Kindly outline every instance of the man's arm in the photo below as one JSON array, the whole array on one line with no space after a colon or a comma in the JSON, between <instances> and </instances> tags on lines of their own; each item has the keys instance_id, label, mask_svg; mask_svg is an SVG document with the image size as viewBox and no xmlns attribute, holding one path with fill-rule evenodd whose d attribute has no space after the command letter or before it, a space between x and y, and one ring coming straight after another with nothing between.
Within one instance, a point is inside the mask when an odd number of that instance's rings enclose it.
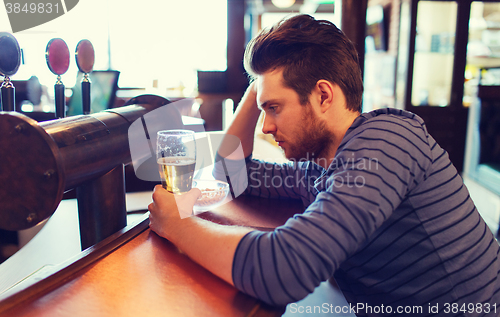
<instances>
[{"instance_id":1,"label":"man's arm","mask_svg":"<svg viewBox=\"0 0 500 317\"><path fill-rule=\"evenodd\" d=\"M232 182L232 186L239 184L246 194L271 198L284 198L309 200L308 186L304 182L305 165L288 163L282 164L271 163L261 160L243 161L252 154L255 136L255 129L262 110L257 106L257 93L255 81L248 87L237 109L234 120L226 132L218 151L219 158L223 158L223 164L215 164L213 175L219 180L229 176ZM309 171L314 178L317 171ZM237 147L241 145L241 150Z\"/></svg>"},{"instance_id":2,"label":"man's arm","mask_svg":"<svg viewBox=\"0 0 500 317\"><path fill-rule=\"evenodd\" d=\"M226 134L238 137L241 142L244 156L247 157L252 154L254 141L255 129L261 110L257 107L256 96L255 83L251 83L247 89L236 111L234 120L226 132ZM223 142L218 152L222 157L231 159L231 155L234 151L233 147ZM243 159L238 157L237 159Z\"/></svg>"},{"instance_id":3,"label":"man's arm","mask_svg":"<svg viewBox=\"0 0 500 317\"><path fill-rule=\"evenodd\" d=\"M150 214L150 228L159 235L167 239L193 260L233 286L232 273L232 264L236 249L242 237L254 229L244 227L221 225L193 216L181 219L180 214L191 215L193 206L200 193L196 188L186 194L180 195L173 195L159 185L154 188L153 201L148 207Z\"/></svg>"}]
</instances>

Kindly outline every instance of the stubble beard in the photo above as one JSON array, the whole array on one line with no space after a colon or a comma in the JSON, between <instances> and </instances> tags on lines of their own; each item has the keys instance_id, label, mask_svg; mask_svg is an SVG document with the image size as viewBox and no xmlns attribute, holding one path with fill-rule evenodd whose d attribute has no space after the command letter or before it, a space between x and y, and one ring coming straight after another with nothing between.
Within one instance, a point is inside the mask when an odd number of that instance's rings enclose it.
<instances>
[{"instance_id":1,"label":"stubble beard","mask_svg":"<svg viewBox=\"0 0 500 317\"><path fill-rule=\"evenodd\" d=\"M334 136L327 128L326 122L316 117L309 105L305 105L304 114L302 118L302 127L297 128L297 133L295 141L288 141L289 148L285 152L286 159L297 161L316 161L322 159L328 159L327 155L329 148L334 142Z\"/></svg>"}]
</instances>

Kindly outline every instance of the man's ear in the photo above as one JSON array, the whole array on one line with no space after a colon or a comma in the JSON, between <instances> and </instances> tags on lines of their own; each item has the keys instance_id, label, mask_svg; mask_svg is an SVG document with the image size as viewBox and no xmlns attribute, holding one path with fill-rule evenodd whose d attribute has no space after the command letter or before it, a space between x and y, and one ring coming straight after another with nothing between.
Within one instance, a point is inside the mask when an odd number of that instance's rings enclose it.
<instances>
[{"instance_id":1,"label":"man's ear","mask_svg":"<svg viewBox=\"0 0 500 317\"><path fill-rule=\"evenodd\" d=\"M318 80L315 88L317 92L320 99L320 105L322 112L327 111L334 103L337 94L340 89L337 85L330 82L326 80Z\"/></svg>"}]
</instances>

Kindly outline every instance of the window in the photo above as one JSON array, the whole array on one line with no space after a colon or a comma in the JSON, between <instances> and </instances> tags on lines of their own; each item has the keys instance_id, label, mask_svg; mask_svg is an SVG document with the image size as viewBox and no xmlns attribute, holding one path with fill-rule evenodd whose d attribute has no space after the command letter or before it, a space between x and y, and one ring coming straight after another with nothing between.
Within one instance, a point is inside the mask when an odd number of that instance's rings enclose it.
<instances>
[{"instance_id":1,"label":"window","mask_svg":"<svg viewBox=\"0 0 500 317\"><path fill-rule=\"evenodd\" d=\"M227 29L227 0L188 0L184 1L172 0L165 1L147 0L137 1L109 0L110 5L109 20L111 67L122 72L119 85L125 87L138 85L149 88L155 80L159 88L176 87L180 85L185 86L188 90L196 87L196 70L226 70Z\"/></svg>"},{"instance_id":2,"label":"window","mask_svg":"<svg viewBox=\"0 0 500 317\"><path fill-rule=\"evenodd\" d=\"M451 88L453 68L454 53L455 33L457 14L457 2L429 1L418 1L417 20L417 30L415 52L411 102L413 106L427 105L444 107L450 105Z\"/></svg>"},{"instance_id":3,"label":"window","mask_svg":"<svg viewBox=\"0 0 500 317\"><path fill-rule=\"evenodd\" d=\"M45 48L51 38L61 38L66 41L71 54L70 67L67 73L61 76L66 87L71 87L76 83L77 69L73 53L80 39L90 39L96 52L94 70L114 69L121 72L119 86L149 88L155 84L159 89L159 93L173 87L185 87L185 92L189 94L196 89L196 70L226 70L227 29L227 0L165 0L161 1L151 0L134 1L130 0L87 0L79 2L75 8L58 18L34 28L14 34L23 50L24 62L16 75L12 76L12 80L25 80L34 75L46 86L49 94L53 91L52 87L56 81L56 76L49 71L45 61ZM0 31L10 31L7 16L1 16Z\"/></svg>"}]
</instances>

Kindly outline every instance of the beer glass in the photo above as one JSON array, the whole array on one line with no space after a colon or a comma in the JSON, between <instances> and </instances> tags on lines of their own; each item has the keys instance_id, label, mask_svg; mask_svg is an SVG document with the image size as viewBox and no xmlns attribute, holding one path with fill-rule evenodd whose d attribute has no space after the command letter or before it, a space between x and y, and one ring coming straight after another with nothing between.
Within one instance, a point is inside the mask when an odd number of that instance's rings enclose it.
<instances>
[{"instance_id":1,"label":"beer glass","mask_svg":"<svg viewBox=\"0 0 500 317\"><path fill-rule=\"evenodd\" d=\"M193 131L185 130L164 130L157 132L157 163L158 163L163 187L170 192L177 194L181 194L191 190L196 161L196 154L195 135Z\"/></svg>"}]
</instances>

